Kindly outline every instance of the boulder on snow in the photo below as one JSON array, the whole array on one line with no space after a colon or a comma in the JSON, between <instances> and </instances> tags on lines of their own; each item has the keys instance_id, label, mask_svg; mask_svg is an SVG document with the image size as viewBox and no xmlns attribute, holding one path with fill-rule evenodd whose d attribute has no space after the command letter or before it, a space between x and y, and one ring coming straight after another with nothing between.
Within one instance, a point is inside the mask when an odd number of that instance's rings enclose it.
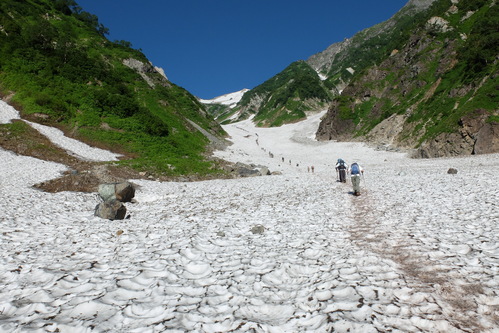
<instances>
[{"instance_id":1,"label":"boulder on snow","mask_svg":"<svg viewBox=\"0 0 499 333\"><path fill-rule=\"evenodd\" d=\"M257 224L259 225L256 225L251 228L251 232L254 234L263 234L265 230L265 227L263 225Z\"/></svg>"},{"instance_id":2,"label":"boulder on snow","mask_svg":"<svg viewBox=\"0 0 499 333\"><path fill-rule=\"evenodd\" d=\"M103 184L99 185L98 191L101 198L105 201L107 201L115 199L122 202L130 202L134 197L135 193L135 189L132 183L128 182L123 182L119 183L115 183Z\"/></svg>"},{"instance_id":3,"label":"boulder on snow","mask_svg":"<svg viewBox=\"0 0 499 333\"><path fill-rule=\"evenodd\" d=\"M259 171L260 173L260 175L271 175L271 173L269 169L267 167L263 166L264 167L261 167Z\"/></svg>"},{"instance_id":4,"label":"boulder on snow","mask_svg":"<svg viewBox=\"0 0 499 333\"><path fill-rule=\"evenodd\" d=\"M115 187L115 191L116 199L122 202L131 202L134 197L135 193L135 187L129 182L123 182L121 183L117 183Z\"/></svg>"},{"instance_id":5,"label":"boulder on snow","mask_svg":"<svg viewBox=\"0 0 499 333\"><path fill-rule=\"evenodd\" d=\"M458 172L458 170L454 168L449 168L447 172L449 174L457 174Z\"/></svg>"},{"instance_id":6,"label":"boulder on snow","mask_svg":"<svg viewBox=\"0 0 499 333\"><path fill-rule=\"evenodd\" d=\"M261 175L259 171L258 170L244 167L239 167L237 170L238 175L242 177L246 177L259 176Z\"/></svg>"},{"instance_id":7,"label":"boulder on snow","mask_svg":"<svg viewBox=\"0 0 499 333\"><path fill-rule=\"evenodd\" d=\"M104 219L115 220L120 220L125 218L126 212L126 208L123 203L115 199L110 199L112 200L105 201L98 204L95 208L94 215Z\"/></svg>"},{"instance_id":8,"label":"boulder on snow","mask_svg":"<svg viewBox=\"0 0 499 333\"><path fill-rule=\"evenodd\" d=\"M246 164L241 162L236 162L238 163L228 165L223 168L227 171L238 177L249 177L269 175L274 174L270 172L268 167L261 165L250 164Z\"/></svg>"}]
</instances>

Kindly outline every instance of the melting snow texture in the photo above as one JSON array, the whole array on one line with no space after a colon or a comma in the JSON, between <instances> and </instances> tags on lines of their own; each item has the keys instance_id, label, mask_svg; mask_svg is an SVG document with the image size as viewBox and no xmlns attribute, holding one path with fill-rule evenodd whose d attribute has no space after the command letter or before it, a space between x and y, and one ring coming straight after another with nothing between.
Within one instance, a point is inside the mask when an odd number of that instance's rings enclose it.
<instances>
[{"instance_id":1,"label":"melting snow texture","mask_svg":"<svg viewBox=\"0 0 499 333\"><path fill-rule=\"evenodd\" d=\"M99 198L94 194L66 192L53 194L34 190L32 184L56 177L65 170L64 166L0 150L0 250L0 332L332 332L498 332L499 326L499 190L498 185L499 155L423 160L413 160L400 153L376 151L359 143L315 142L312 136L322 114L317 114L300 123L273 129L257 129L248 121L226 126L234 144L216 155L232 160L266 165L273 171L281 171L282 175L188 183L165 183L137 180L136 204L126 203L131 219L116 221L102 220L92 215ZM351 195L351 185L337 182L334 167L337 158L358 162L366 169L360 198ZM449 167L459 169L456 175L446 174Z\"/></svg>"}]
</instances>

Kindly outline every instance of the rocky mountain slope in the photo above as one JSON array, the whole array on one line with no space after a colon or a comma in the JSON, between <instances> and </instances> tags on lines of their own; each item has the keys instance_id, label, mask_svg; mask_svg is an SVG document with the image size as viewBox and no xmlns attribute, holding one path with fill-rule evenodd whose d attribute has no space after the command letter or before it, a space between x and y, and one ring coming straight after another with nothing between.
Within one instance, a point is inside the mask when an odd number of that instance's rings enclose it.
<instances>
[{"instance_id":1,"label":"rocky mountain slope","mask_svg":"<svg viewBox=\"0 0 499 333\"><path fill-rule=\"evenodd\" d=\"M258 126L275 126L304 119L306 111L319 110L329 105L329 111L323 120L316 135L319 140L359 140L417 150L414 156L431 157L450 155L487 153L499 151L497 72L499 18L496 0L469 1L465 0L412 0L390 19L360 32L353 37L332 45L322 52L312 56L307 60L290 65L286 70L246 93L238 104L232 109L227 122L245 119L253 115Z\"/></svg>"},{"instance_id":2,"label":"rocky mountain slope","mask_svg":"<svg viewBox=\"0 0 499 333\"><path fill-rule=\"evenodd\" d=\"M495 1L443 1L437 0L422 16L400 48L389 49L389 55L374 65L365 68L361 74L352 77L351 81L334 101L318 129L317 138L324 140L350 140L355 139L406 148L416 148L415 157L436 157L450 155L491 153L499 151L499 122L497 91L498 19L498 8Z\"/></svg>"},{"instance_id":3,"label":"rocky mountain slope","mask_svg":"<svg viewBox=\"0 0 499 333\"><path fill-rule=\"evenodd\" d=\"M258 126L278 126L282 124L305 119L305 111L315 111L324 110L349 82L354 74L370 64L371 59L359 61L357 54L368 47L365 43L377 39L388 41L394 39L393 35L398 33L402 25L407 25L411 20L406 20L402 23L398 22L400 17L406 18L425 10L433 0L411 0L401 11L391 19L372 28L364 31L349 39L332 45L324 51L312 56L306 61L299 61L292 64L283 71L248 92L237 106L233 108L229 118L219 118L227 123L247 119L250 115L254 115ZM212 108L217 115L226 115L225 108L221 107L217 109Z\"/></svg>"},{"instance_id":4,"label":"rocky mountain slope","mask_svg":"<svg viewBox=\"0 0 499 333\"><path fill-rule=\"evenodd\" d=\"M401 10L388 20L360 32L352 37L331 45L325 50L308 58L307 63L319 73L321 74L327 86L335 95L339 95L356 73L362 72L363 69L373 64L378 60L386 57L386 46L393 47L404 42L407 35L411 30L417 21L419 16L431 6L435 0L410 0Z\"/></svg>"}]
</instances>

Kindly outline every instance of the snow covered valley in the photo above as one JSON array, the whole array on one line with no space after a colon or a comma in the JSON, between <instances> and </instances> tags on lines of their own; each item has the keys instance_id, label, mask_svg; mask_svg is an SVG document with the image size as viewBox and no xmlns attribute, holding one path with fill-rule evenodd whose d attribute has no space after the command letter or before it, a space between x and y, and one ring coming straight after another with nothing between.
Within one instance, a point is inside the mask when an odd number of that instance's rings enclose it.
<instances>
[{"instance_id":1,"label":"snow covered valley","mask_svg":"<svg viewBox=\"0 0 499 333\"><path fill-rule=\"evenodd\" d=\"M31 188L33 184L57 177L67 167L0 150L0 250L0 332L448 332L499 332L499 154L426 160L408 159L404 153L376 151L360 143L316 142L312 138L322 114L315 114L304 122L277 128L256 128L248 121L226 126L234 144L216 155L231 161L265 165L282 175L186 183L133 180L138 186L135 203L126 203L130 219L111 221L93 217L98 195L72 192L46 193ZM361 196L353 197L351 185L337 182L334 167L337 158L359 162L365 169ZM447 174L449 167L457 168L458 174Z\"/></svg>"}]
</instances>

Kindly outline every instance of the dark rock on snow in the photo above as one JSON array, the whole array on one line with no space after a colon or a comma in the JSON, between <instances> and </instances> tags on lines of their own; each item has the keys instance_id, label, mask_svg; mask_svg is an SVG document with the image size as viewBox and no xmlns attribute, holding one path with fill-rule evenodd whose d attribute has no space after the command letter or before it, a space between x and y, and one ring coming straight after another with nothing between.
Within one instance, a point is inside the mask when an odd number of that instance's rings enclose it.
<instances>
[{"instance_id":1,"label":"dark rock on snow","mask_svg":"<svg viewBox=\"0 0 499 333\"><path fill-rule=\"evenodd\" d=\"M120 183L101 184L98 189L99 195L103 201L96 206L94 215L102 218L111 220L124 219L127 211L126 206L124 206L122 202L131 202L135 194L135 188L133 184L129 182L122 182Z\"/></svg>"},{"instance_id":2,"label":"dark rock on snow","mask_svg":"<svg viewBox=\"0 0 499 333\"><path fill-rule=\"evenodd\" d=\"M115 199L110 199L112 200L105 201L98 204L95 209L94 215L100 217L104 219L115 220L124 219L126 214L126 208L123 203Z\"/></svg>"}]
</instances>

